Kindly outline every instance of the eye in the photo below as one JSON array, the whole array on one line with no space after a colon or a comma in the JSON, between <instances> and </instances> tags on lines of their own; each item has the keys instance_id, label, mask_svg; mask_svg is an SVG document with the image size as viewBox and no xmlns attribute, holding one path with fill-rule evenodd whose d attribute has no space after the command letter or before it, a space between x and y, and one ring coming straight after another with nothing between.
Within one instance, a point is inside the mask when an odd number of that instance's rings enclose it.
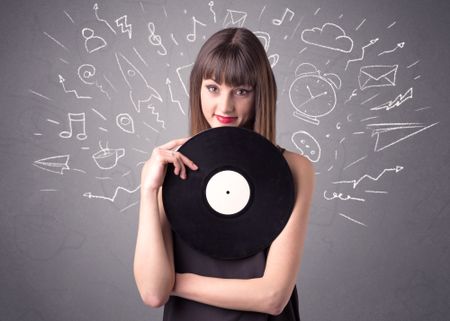
<instances>
[{"instance_id":1,"label":"eye","mask_svg":"<svg viewBox=\"0 0 450 321\"><path fill-rule=\"evenodd\" d=\"M249 94L249 93L253 90L244 88L240 88L236 90L236 95L241 96L245 96Z\"/></svg>"},{"instance_id":2,"label":"eye","mask_svg":"<svg viewBox=\"0 0 450 321\"><path fill-rule=\"evenodd\" d=\"M207 85L205 86L208 91L212 93L218 92L216 91L218 90L217 86L213 85Z\"/></svg>"}]
</instances>

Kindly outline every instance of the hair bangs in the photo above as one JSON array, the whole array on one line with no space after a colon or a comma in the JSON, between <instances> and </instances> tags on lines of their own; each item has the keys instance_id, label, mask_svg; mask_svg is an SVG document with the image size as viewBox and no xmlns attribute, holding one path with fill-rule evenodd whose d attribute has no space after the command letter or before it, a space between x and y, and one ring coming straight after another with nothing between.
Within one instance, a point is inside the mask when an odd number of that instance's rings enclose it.
<instances>
[{"instance_id":1,"label":"hair bangs","mask_svg":"<svg viewBox=\"0 0 450 321\"><path fill-rule=\"evenodd\" d=\"M257 69L255 65L254 60L237 46L233 45L228 45L224 46L220 46L213 51L211 53L205 60L202 73L204 79L212 79L220 84L224 83L230 86L237 86L246 85L255 86L257 82Z\"/></svg>"}]
</instances>

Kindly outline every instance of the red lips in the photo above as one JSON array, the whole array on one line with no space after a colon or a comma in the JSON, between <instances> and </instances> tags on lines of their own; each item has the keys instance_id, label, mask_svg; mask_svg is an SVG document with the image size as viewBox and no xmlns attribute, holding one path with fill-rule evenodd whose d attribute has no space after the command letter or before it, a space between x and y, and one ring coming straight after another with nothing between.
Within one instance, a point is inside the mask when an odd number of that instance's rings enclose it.
<instances>
[{"instance_id":1,"label":"red lips","mask_svg":"<svg viewBox=\"0 0 450 321\"><path fill-rule=\"evenodd\" d=\"M216 115L215 115L216 117L219 121L220 122L224 124L228 124L233 122L238 118L236 117L227 117Z\"/></svg>"}]
</instances>

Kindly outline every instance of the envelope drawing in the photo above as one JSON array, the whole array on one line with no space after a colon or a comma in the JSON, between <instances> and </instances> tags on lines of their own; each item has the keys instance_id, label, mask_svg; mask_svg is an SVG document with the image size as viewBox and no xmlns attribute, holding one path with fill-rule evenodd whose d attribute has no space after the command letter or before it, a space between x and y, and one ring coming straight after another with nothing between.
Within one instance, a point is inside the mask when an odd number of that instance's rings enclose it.
<instances>
[{"instance_id":1,"label":"envelope drawing","mask_svg":"<svg viewBox=\"0 0 450 321\"><path fill-rule=\"evenodd\" d=\"M360 90L363 90L368 88L375 87L396 86L396 73L399 65L373 65L371 66L365 66L361 67L359 72L358 79Z\"/></svg>"},{"instance_id":2,"label":"envelope drawing","mask_svg":"<svg viewBox=\"0 0 450 321\"><path fill-rule=\"evenodd\" d=\"M223 27L225 28L231 26L235 26L242 27L245 21L247 16L247 12L233 10L227 9L227 13L224 20Z\"/></svg>"}]
</instances>

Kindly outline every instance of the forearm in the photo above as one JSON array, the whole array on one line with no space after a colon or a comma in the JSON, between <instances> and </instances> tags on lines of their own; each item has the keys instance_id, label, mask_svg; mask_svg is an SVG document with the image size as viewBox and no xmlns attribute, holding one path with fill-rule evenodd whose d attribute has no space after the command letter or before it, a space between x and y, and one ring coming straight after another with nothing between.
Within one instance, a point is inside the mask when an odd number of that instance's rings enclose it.
<instances>
[{"instance_id":1,"label":"forearm","mask_svg":"<svg viewBox=\"0 0 450 321\"><path fill-rule=\"evenodd\" d=\"M159 213L157 191L151 192L141 191L141 195L139 215L139 222L134 261L134 274L137 286L143 300L148 304L157 306L163 304L168 297L173 287L175 277L173 268L165 243Z\"/></svg>"},{"instance_id":2,"label":"forearm","mask_svg":"<svg viewBox=\"0 0 450 321\"><path fill-rule=\"evenodd\" d=\"M279 308L276 299L277 293L269 287L263 278L243 279L227 279L203 276L190 273L177 274L176 275L175 287L172 294L181 297L206 304L228 309L250 311L274 314L278 313Z\"/></svg>"}]
</instances>

